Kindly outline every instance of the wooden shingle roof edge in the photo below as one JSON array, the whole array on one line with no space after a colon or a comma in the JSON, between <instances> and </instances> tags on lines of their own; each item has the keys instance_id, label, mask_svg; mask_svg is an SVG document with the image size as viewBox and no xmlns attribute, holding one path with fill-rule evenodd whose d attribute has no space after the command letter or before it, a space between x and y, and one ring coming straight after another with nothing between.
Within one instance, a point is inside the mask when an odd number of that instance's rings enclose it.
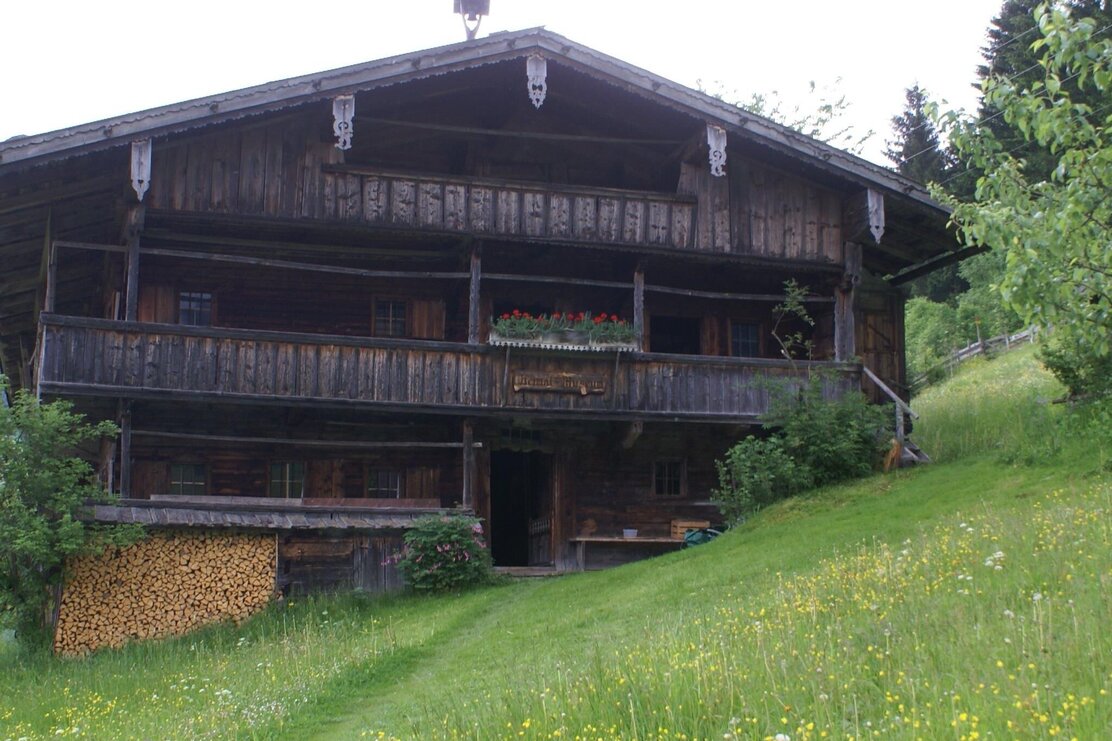
<instances>
[{"instance_id":1,"label":"wooden shingle roof edge","mask_svg":"<svg viewBox=\"0 0 1112 741\"><path fill-rule=\"evenodd\" d=\"M106 524L137 524L150 527L182 527L229 528L272 531L284 530L328 530L401 532L411 527L416 518L427 514L469 513L463 510L347 507L306 507L286 505L214 502L210 504L184 502L176 503L146 500L122 500L111 503L88 502L81 513L82 520Z\"/></svg>"},{"instance_id":2,"label":"wooden shingle roof edge","mask_svg":"<svg viewBox=\"0 0 1112 741\"><path fill-rule=\"evenodd\" d=\"M584 73L613 83L720 126L737 135L807 162L813 166L865 186L896 195L936 213L949 213L922 186L884 167L807 136L775 122L575 42L541 27L511 32L499 32L481 39L418 51L186 101L36 135L17 137L0 143L0 174L19 165L37 164L95 150L121 146L135 139L162 136L203 126L412 80L436 76L541 52L551 61L567 64Z\"/></svg>"}]
</instances>

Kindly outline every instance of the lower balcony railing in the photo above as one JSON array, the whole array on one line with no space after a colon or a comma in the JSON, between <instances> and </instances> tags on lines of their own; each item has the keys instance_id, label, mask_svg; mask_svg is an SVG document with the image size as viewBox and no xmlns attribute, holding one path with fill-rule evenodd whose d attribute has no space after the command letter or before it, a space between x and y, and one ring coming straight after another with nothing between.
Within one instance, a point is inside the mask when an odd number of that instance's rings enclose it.
<instances>
[{"instance_id":1,"label":"lower balcony railing","mask_svg":"<svg viewBox=\"0 0 1112 741\"><path fill-rule=\"evenodd\" d=\"M591 355L454 343L313 335L266 331L125 322L44 314L40 389L46 393L322 405L353 404L377 407L477 414L517 413L524 410L546 415L628 419L661 417L747 421L756 419L767 410L772 382L800 382L813 371L825 369L825 394L835 396L860 386L860 366L851 364L635 353L610 353Z\"/></svg>"}]
</instances>

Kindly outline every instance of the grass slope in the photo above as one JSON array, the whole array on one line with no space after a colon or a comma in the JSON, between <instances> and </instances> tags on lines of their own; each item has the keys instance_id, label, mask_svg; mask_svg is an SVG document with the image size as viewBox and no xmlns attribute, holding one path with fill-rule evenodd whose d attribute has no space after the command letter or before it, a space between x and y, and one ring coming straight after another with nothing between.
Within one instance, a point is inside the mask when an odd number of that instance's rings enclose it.
<instances>
[{"instance_id":1,"label":"grass slope","mask_svg":"<svg viewBox=\"0 0 1112 741\"><path fill-rule=\"evenodd\" d=\"M1066 410L1039 402L1059 392L1026 352L977 365L918 401L921 445L933 438L950 462L834 488L782 503L710 545L609 571L491 587L458 597L307 600L272 610L240 628L221 627L175 641L134 646L71 662L10 651L0 661L0 739L80 736L93 738L212 737L273 738L773 738L866 738L1104 737L1112 722L1112 653L1107 594L1112 584L1112 477L1108 469L1108 439L1093 431L1093 420L1063 422ZM971 434L964 411L994 418L1005 427ZM1029 435L1013 428L1037 418Z\"/></svg>"}]
</instances>

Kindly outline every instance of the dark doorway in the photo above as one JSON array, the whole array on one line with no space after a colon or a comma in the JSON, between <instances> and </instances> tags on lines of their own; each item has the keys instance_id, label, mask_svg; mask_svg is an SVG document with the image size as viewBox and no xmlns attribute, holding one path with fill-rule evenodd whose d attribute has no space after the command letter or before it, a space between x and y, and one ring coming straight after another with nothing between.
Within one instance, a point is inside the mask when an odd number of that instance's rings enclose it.
<instances>
[{"instance_id":1,"label":"dark doorway","mask_svg":"<svg viewBox=\"0 0 1112 741\"><path fill-rule=\"evenodd\" d=\"M700 320L696 318L651 315L649 326L650 333L649 342L650 350L655 353L683 354L694 355L700 354Z\"/></svg>"},{"instance_id":2,"label":"dark doorway","mask_svg":"<svg viewBox=\"0 0 1112 741\"><path fill-rule=\"evenodd\" d=\"M492 555L496 566L538 566L552 563L551 534L552 491L551 456L537 452L491 451L491 474L490 531Z\"/></svg>"}]
</instances>

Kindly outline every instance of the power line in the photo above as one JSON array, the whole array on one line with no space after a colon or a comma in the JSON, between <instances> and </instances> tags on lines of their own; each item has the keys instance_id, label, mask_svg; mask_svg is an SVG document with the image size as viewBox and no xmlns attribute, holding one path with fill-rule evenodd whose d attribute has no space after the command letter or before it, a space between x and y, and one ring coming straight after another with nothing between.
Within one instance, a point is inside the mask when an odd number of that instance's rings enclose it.
<instances>
[{"instance_id":1,"label":"power line","mask_svg":"<svg viewBox=\"0 0 1112 741\"><path fill-rule=\"evenodd\" d=\"M959 172L957 172L936 184L941 187L958 178L969 174L970 170L967 168ZM1005 156L1011 155L1019 151L1027 146L1030 143L1026 140L1004 153ZM1112 103L1108 103L1091 112L1091 116L1096 116L1109 109L1112 108Z\"/></svg>"},{"instance_id":2,"label":"power line","mask_svg":"<svg viewBox=\"0 0 1112 741\"><path fill-rule=\"evenodd\" d=\"M1041 66L1041 62L1037 62L1028 67L1004 78L1007 82L1012 82L1029 72ZM925 153L932 151L935 147L927 147L908 156L897 163L898 167ZM1003 115L1003 110L973 122L972 126L980 126ZM1027 33L1038 29L1034 27L1020 35L1000 45L1000 49L1017 40ZM1092 33L1090 39L1112 28L1111 23ZM911 134L934 123L928 121L908 131L907 134ZM1060 81L1064 83L1078 77L1080 73L1076 73Z\"/></svg>"}]
</instances>

